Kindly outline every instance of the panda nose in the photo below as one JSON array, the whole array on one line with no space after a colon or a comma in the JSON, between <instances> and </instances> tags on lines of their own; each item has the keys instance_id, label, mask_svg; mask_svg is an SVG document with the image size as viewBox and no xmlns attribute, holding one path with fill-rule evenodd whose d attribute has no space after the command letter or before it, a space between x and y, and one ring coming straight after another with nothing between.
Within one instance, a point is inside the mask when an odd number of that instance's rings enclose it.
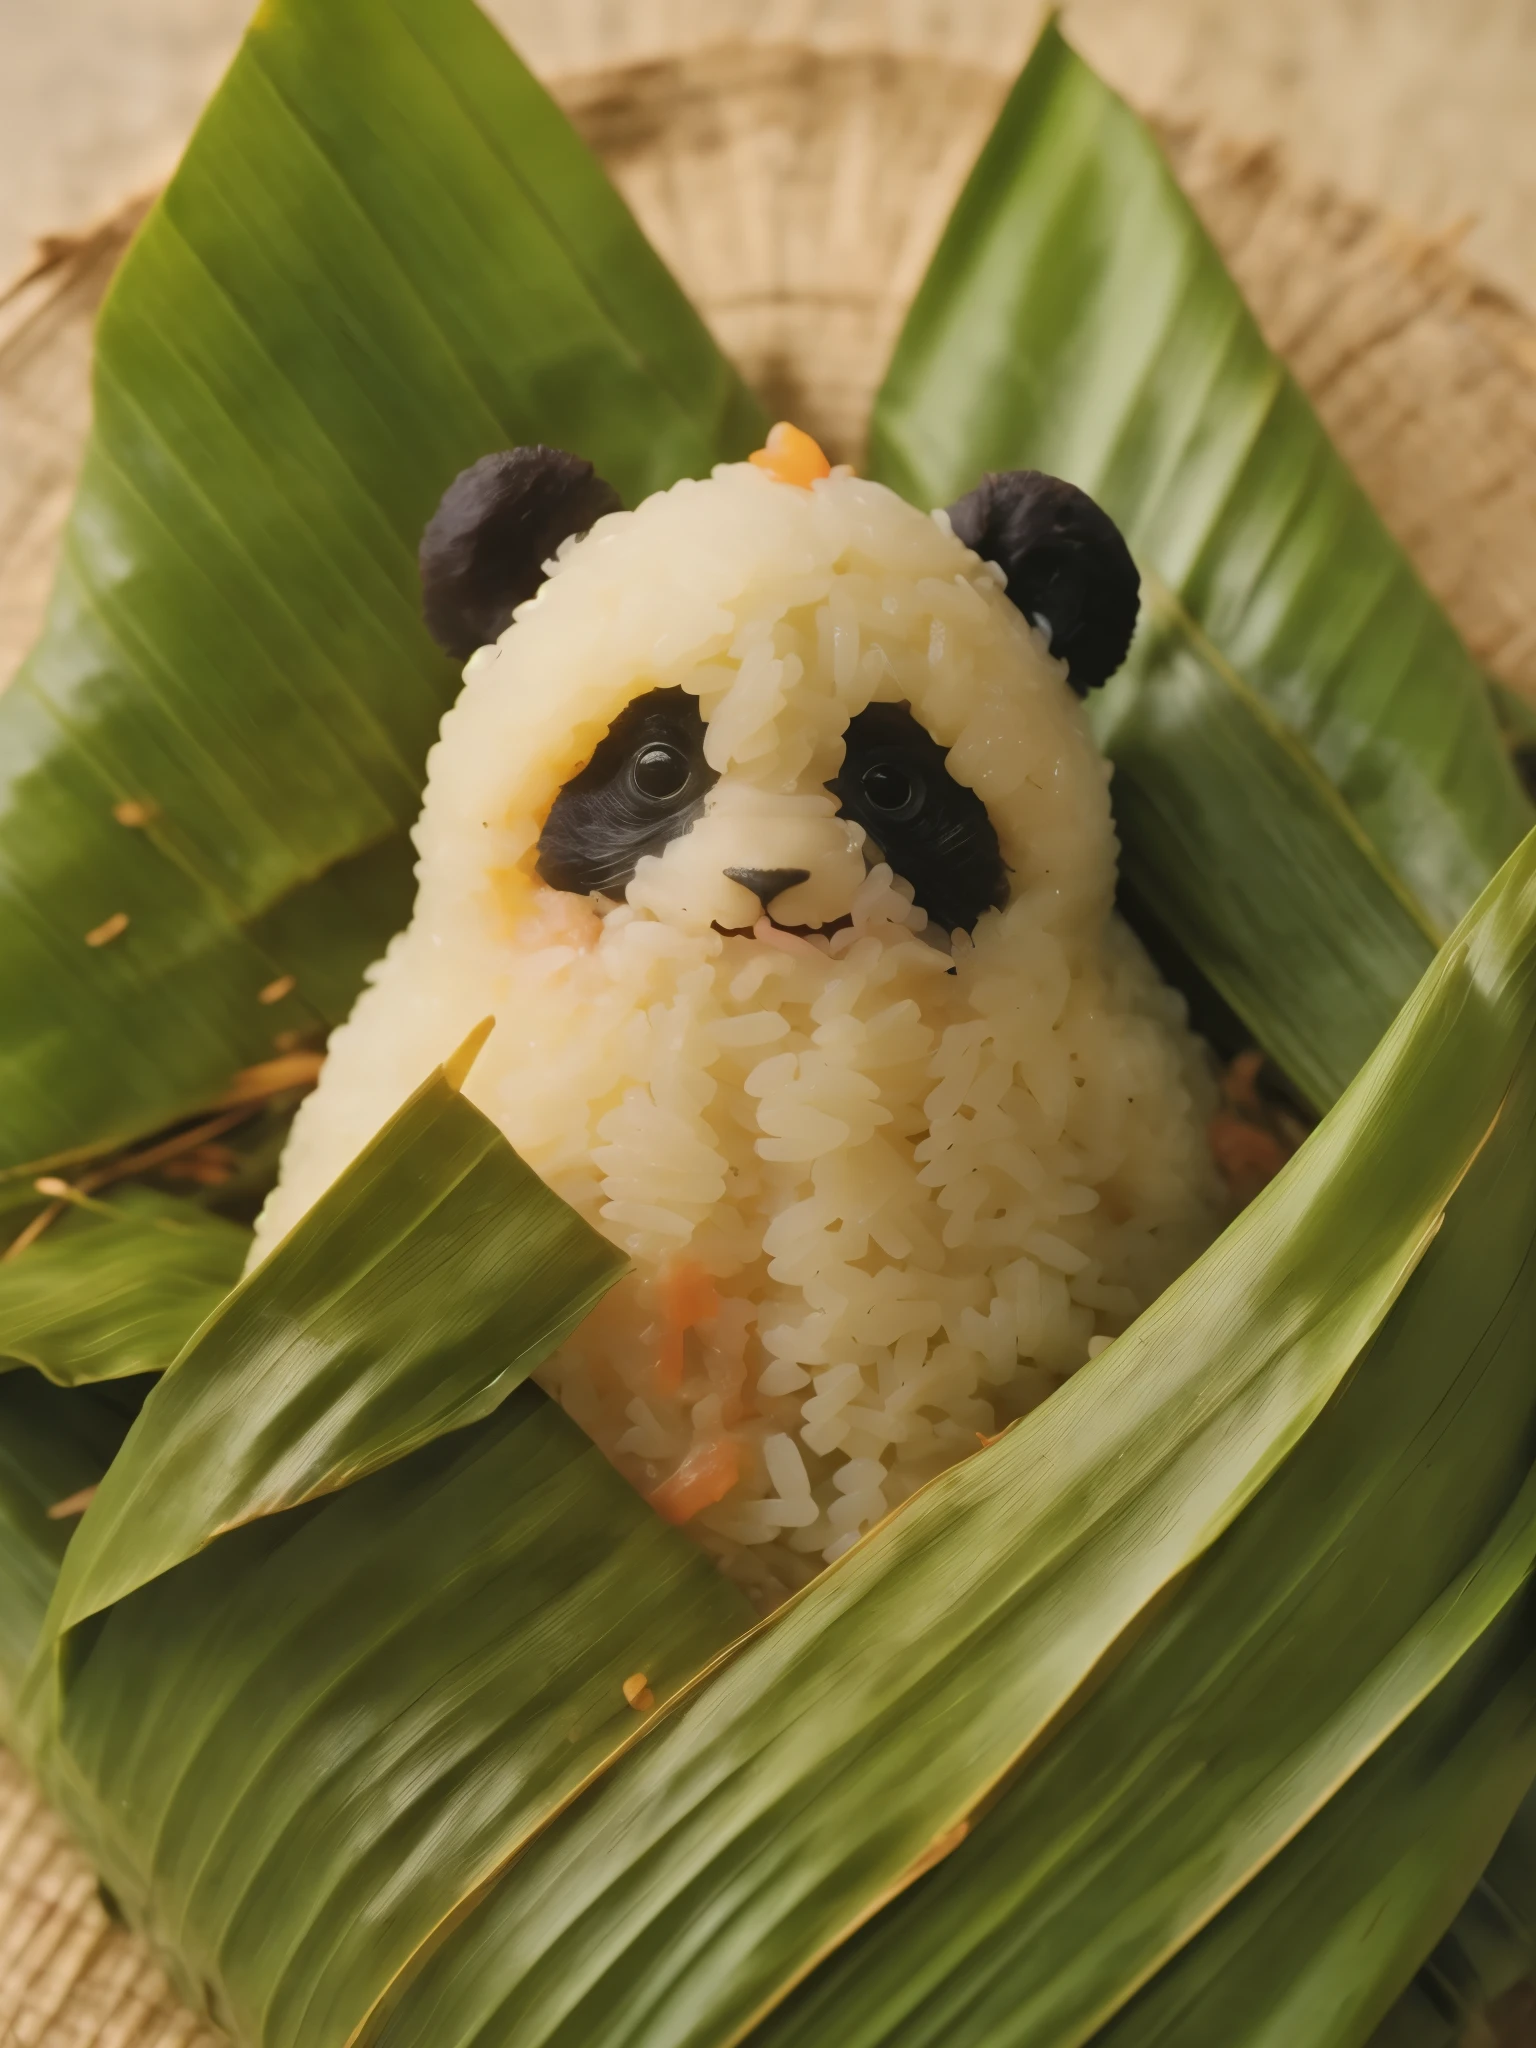
<instances>
[{"instance_id":1,"label":"panda nose","mask_svg":"<svg viewBox=\"0 0 1536 2048\"><path fill-rule=\"evenodd\" d=\"M776 897L789 889L808 880L810 871L800 868L755 869L746 868L729 868L723 871L727 878L743 887L756 896L765 912Z\"/></svg>"}]
</instances>

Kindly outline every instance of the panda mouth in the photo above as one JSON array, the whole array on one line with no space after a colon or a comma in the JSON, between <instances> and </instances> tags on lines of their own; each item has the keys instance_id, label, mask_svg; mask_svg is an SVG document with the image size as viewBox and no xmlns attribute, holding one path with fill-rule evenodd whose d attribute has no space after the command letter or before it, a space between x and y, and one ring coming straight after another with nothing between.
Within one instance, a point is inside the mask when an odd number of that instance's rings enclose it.
<instances>
[{"instance_id":1,"label":"panda mouth","mask_svg":"<svg viewBox=\"0 0 1536 2048\"><path fill-rule=\"evenodd\" d=\"M751 927L728 927L716 921L711 928L723 936L763 940L765 931L804 941L818 937L830 939L837 932L852 928L852 916L846 913L831 921L816 927L782 925L766 914L760 917Z\"/></svg>"}]
</instances>

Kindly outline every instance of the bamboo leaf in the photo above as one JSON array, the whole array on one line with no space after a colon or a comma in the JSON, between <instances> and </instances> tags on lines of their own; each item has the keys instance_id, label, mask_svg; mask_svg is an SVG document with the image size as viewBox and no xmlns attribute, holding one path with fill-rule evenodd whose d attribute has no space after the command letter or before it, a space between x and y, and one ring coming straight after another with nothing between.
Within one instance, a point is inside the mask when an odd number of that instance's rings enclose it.
<instances>
[{"instance_id":1,"label":"bamboo leaf","mask_svg":"<svg viewBox=\"0 0 1536 2048\"><path fill-rule=\"evenodd\" d=\"M751 1611L699 1550L657 1518L553 1404L525 1385L488 1418L443 1436L343 1491L234 1530L81 1629L57 1737L44 1751L42 1776L130 1917L148 1933L185 1997L240 2039L276 2048L316 2048L349 2040L386 1984L543 1821L645 1723L623 1688L638 1673L661 1703L751 1622Z\"/></svg>"},{"instance_id":2,"label":"bamboo leaf","mask_svg":"<svg viewBox=\"0 0 1536 2048\"><path fill-rule=\"evenodd\" d=\"M1154 596L1132 673L1113 682L1098 715L1101 739L1115 762L1114 813L1122 845L1122 877L1260 1040L1273 1060L1315 1106L1333 1103L1360 1066L1434 955L1422 923L1386 877L1333 792L1250 692L1234 687L1174 634L1165 642Z\"/></svg>"},{"instance_id":3,"label":"bamboo leaf","mask_svg":"<svg viewBox=\"0 0 1536 2048\"><path fill-rule=\"evenodd\" d=\"M8 1360L31 1366L63 1386L163 1370L239 1278L251 1233L191 1203L132 1187L67 1218L11 1260L0 1260L0 1369Z\"/></svg>"},{"instance_id":4,"label":"bamboo leaf","mask_svg":"<svg viewBox=\"0 0 1536 2048\"><path fill-rule=\"evenodd\" d=\"M542 438L586 453L629 499L753 445L757 408L564 119L469 0L277 0L262 8L167 192L142 227L106 302L97 339L93 429L43 639L0 704L0 1169L106 1147L217 1096L236 1070L270 1055L274 1038L337 1021L410 904L408 827L418 805L423 759L458 676L427 638L416 605L415 548L422 525L454 472L489 449Z\"/></svg>"},{"instance_id":5,"label":"bamboo leaf","mask_svg":"<svg viewBox=\"0 0 1536 2048\"><path fill-rule=\"evenodd\" d=\"M1371 2036L1371 2048L1454 2048L1464 2031L1484 2019L1488 2006L1514 1988L1536 1965L1536 1798L1528 1796L1512 1820L1491 1860L1454 1921L1414 1979Z\"/></svg>"},{"instance_id":6,"label":"bamboo leaf","mask_svg":"<svg viewBox=\"0 0 1536 2048\"><path fill-rule=\"evenodd\" d=\"M1095 2042L1095 2048L1272 2048L1302 2040L1321 2048L1359 2048L1477 1877L1536 1772L1536 1660L1529 1652L1530 1609L1527 1602L1511 1613L1239 1900Z\"/></svg>"},{"instance_id":7,"label":"bamboo leaf","mask_svg":"<svg viewBox=\"0 0 1536 2048\"><path fill-rule=\"evenodd\" d=\"M90 1389L68 1392L25 1369L0 1376L0 1737L15 1748L25 1746L17 1709L22 1678L34 1654L65 1551L75 1525L75 1516L49 1512L71 1502L77 1515L82 1495L97 1484L120 1446L132 1418L132 1402Z\"/></svg>"},{"instance_id":8,"label":"bamboo leaf","mask_svg":"<svg viewBox=\"0 0 1536 2048\"><path fill-rule=\"evenodd\" d=\"M1482 1141L1536 1025L1536 834L1489 889L1341 1102L1289 1168L1198 1264L1101 1357L987 1453L937 1480L790 1604L529 1850L413 1981L370 2039L406 2048L515 2024L520 2048L620 2042L679 2048L736 2037L831 1945L962 1836L980 1804L1046 1730L1136 1615L1227 1528L1313 1421L1395 1299Z\"/></svg>"},{"instance_id":9,"label":"bamboo leaf","mask_svg":"<svg viewBox=\"0 0 1536 2048\"><path fill-rule=\"evenodd\" d=\"M1048 26L981 156L913 306L874 412L872 469L924 504L953 500L987 470L1032 465L1070 478L1099 499L1121 524L1152 586L1152 620L1101 723L1117 767L1116 796L1128 874L1155 913L1318 1103L1330 1101L1398 1006L1432 939L1458 916L1533 819L1501 746L1482 677L1335 453L1299 390L1269 350L1145 128ZM1358 933L1365 942L1334 1040L1340 976L1309 977L1317 956L1349 958ZM1227 791L1231 779L1253 815L1245 830ZM1271 721L1296 742L1287 759Z\"/></svg>"},{"instance_id":10,"label":"bamboo leaf","mask_svg":"<svg viewBox=\"0 0 1536 2048\"><path fill-rule=\"evenodd\" d=\"M229 1297L149 1395L67 1549L32 1667L23 1723L36 1767L130 1917L152 1937L184 1994L242 2036L301 2047L350 2038L395 1972L663 1701L752 1622L746 1603L692 1544L657 1519L559 1409L521 1382L620 1272L623 1259L549 1192L457 1090L479 1035L404 1106L332 1189Z\"/></svg>"},{"instance_id":11,"label":"bamboo leaf","mask_svg":"<svg viewBox=\"0 0 1536 2048\"><path fill-rule=\"evenodd\" d=\"M486 1118L459 1094L456 1075L439 1068L380 1131L337 1184L229 1297L150 1397L83 1522L59 1582L53 1626L59 1636L192 1555L225 1531L331 1492L492 1411L561 1341L624 1269L623 1256L546 1189Z\"/></svg>"}]
</instances>

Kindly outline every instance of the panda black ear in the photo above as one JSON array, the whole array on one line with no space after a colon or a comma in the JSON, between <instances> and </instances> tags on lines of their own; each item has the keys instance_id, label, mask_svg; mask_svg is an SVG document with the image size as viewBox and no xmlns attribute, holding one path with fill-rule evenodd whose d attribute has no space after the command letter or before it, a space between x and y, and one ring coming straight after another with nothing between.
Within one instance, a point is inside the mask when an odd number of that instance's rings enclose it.
<instances>
[{"instance_id":1,"label":"panda black ear","mask_svg":"<svg viewBox=\"0 0 1536 2048\"><path fill-rule=\"evenodd\" d=\"M947 509L954 532L966 545L1004 570L1008 598L1032 621L1049 623L1051 652L1067 663L1070 686L1081 696L1104 683L1123 662L1131 641L1139 608L1139 574L1122 535L1107 514L1076 486L1036 471L1020 470L986 475L978 486Z\"/></svg>"},{"instance_id":2,"label":"panda black ear","mask_svg":"<svg viewBox=\"0 0 1536 2048\"><path fill-rule=\"evenodd\" d=\"M544 564L567 537L585 532L603 515L622 508L617 492L584 460L556 449L533 445L486 455L451 482L423 533L419 553L423 614L430 633L447 652L460 660L499 637L517 606L533 595L545 578Z\"/></svg>"}]
</instances>

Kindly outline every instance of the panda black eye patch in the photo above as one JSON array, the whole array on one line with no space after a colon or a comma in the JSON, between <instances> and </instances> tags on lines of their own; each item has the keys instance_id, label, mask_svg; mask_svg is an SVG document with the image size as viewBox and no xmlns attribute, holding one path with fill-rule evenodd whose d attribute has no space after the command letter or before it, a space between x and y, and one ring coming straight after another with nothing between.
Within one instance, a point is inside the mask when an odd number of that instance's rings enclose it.
<instances>
[{"instance_id":1,"label":"panda black eye patch","mask_svg":"<svg viewBox=\"0 0 1536 2048\"><path fill-rule=\"evenodd\" d=\"M696 699L680 688L654 690L630 703L611 726L586 766L565 784L552 807L539 841L536 871L542 881L556 890L622 897L641 857L657 853L691 827L718 775L704 760L704 724Z\"/></svg>"},{"instance_id":2,"label":"panda black eye patch","mask_svg":"<svg viewBox=\"0 0 1536 2048\"><path fill-rule=\"evenodd\" d=\"M945 752L904 704L876 703L855 716L846 731L843 769L827 786L838 798L840 814L861 825L889 865L912 886L916 902L942 930L972 929L983 912L1007 902L1007 874L994 828L981 797L948 774Z\"/></svg>"}]
</instances>

